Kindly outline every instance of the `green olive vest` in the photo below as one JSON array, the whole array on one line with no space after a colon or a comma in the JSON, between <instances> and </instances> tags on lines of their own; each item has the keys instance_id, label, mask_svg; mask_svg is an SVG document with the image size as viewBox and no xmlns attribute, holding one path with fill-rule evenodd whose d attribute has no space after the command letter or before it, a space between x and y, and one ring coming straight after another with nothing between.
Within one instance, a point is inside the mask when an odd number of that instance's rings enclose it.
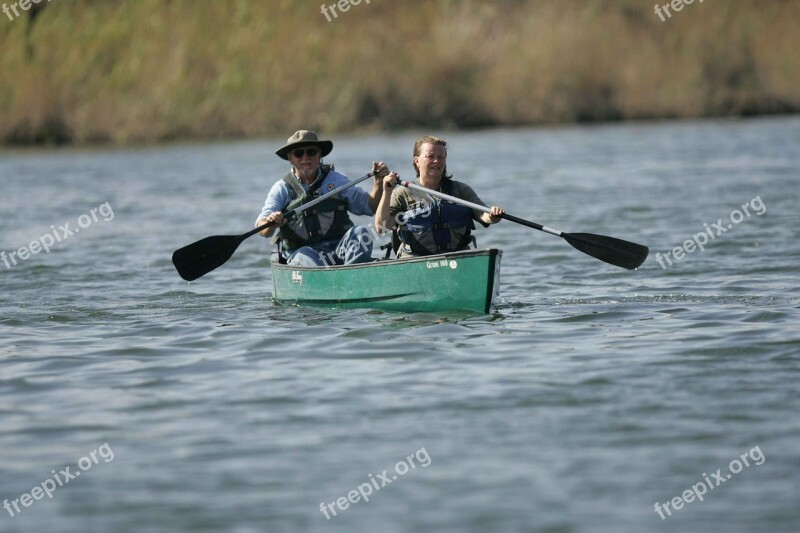
<instances>
[{"instance_id":1,"label":"green olive vest","mask_svg":"<svg viewBox=\"0 0 800 533\"><path fill-rule=\"evenodd\" d=\"M348 229L354 226L348 215L346 202L336 194L311 208L300 212L279 229L279 234L284 250L291 252L301 247L342 238ZM282 179L287 183L291 199L286 211L292 210L318 197L318 190L327 175L333 168L329 165L323 165L321 174L310 187L307 192L294 174L290 172Z\"/></svg>"}]
</instances>

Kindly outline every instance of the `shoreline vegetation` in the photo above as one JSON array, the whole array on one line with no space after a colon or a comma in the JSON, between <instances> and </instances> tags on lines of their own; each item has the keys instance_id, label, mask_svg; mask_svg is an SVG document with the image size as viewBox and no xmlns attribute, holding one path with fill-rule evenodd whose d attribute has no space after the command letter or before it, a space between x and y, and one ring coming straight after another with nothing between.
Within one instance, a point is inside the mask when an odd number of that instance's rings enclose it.
<instances>
[{"instance_id":1,"label":"shoreline vegetation","mask_svg":"<svg viewBox=\"0 0 800 533\"><path fill-rule=\"evenodd\" d=\"M638 0L497 0L486 4L476 0L428 0L416 2L372 0L327 21L318 3L295 0L233 0L222 2L179 0L55 0L34 4L14 20L0 19L0 142L5 145L131 143L192 139L226 139L283 135L301 127L326 132L472 128L586 122L764 115L800 112L800 0L698 1L662 22L651 3Z\"/></svg>"}]
</instances>

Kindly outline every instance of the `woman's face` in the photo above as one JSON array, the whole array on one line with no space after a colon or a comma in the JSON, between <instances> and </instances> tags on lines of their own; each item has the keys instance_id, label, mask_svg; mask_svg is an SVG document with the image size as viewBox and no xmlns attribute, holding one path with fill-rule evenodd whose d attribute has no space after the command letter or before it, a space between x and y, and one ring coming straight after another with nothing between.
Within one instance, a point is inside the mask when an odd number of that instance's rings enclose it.
<instances>
[{"instance_id":1,"label":"woman's face","mask_svg":"<svg viewBox=\"0 0 800 533\"><path fill-rule=\"evenodd\" d=\"M438 144L425 143L420 146L420 154L414 157L414 162L419 169L420 177L435 178L441 178L446 166L446 148Z\"/></svg>"}]
</instances>

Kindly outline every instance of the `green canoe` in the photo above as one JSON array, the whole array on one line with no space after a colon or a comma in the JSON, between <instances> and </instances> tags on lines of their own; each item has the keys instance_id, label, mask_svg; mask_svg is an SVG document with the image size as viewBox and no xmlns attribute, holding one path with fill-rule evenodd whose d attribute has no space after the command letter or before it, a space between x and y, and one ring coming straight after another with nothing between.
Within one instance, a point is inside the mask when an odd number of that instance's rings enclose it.
<instances>
[{"instance_id":1,"label":"green canoe","mask_svg":"<svg viewBox=\"0 0 800 533\"><path fill-rule=\"evenodd\" d=\"M405 312L437 312L461 310L487 314L498 289L501 249L483 249L404 259L384 260L363 264L327 267L300 267L272 262L273 299L280 303L329 306L345 308L369 308Z\"/></svg>"}]
</instances>

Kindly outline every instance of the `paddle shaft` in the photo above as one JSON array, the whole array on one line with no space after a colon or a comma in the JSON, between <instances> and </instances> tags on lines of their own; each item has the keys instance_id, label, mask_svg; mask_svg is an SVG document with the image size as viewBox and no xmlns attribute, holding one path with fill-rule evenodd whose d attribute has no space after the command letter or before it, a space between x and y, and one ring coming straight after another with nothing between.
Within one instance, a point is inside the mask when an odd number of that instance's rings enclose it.
<instances>
[{"instance_id":1,"label":"paddle shaft","mask_svg":"<svg viewBox=\"0 0 800 533\"><path fill-rule=\"evenodd\" d=\"M193 281L224 264L232 255L240 244L246 239L264 230L274 226L275 222L267 222L241 235L226 235L210 236L183 247L175 251L172 256L172 262L182 278L188 281ZM283 215L288 220L301 212L316 205L330 197L375 175L373 171L364 176L352 181L296 208L288 211Z\"/></svg>"},{"instance_id":2,"label":"paddle shaft","mask_svg":"<svg viewBox=\"0 0 800 533\"><path fill-rule=\"evenodd\" d=\"M288 211L284 214L285 218L297 215L305 210L315 206L330 197L374 176L375 172L371 172L350 182L325 194L292 210ZM268 222L240 236L242 240L247 238L274 225L272 222Z\"/></svg>"},{"instance_id":3,"label":"paddle shaft","mask_svg":"<svg viewBox=\"0 0 800 533\"><path fill-rule=\"evenodd\" d=\"M574 248L597 259L613 265L632 270L638 268L647 257L649 250L646 246L612 237L587 233L567 233L511 215L504 213L501 218L563 238ZM456 197L426 188L414 183L399 181L399 185L476 210L491 213L491 208L464 200Z\"/></svg>"},{"instance_id":4,"label":"paddle shaft","mask_svg":"<svg viewBox=\"0 0 800 533\"><path fill-rule=\"evenodd\" d=\"M464 200L451 195L432 190L410 182L406 181L399 183L403 186L415 190L453 202L475 210L479 210L487 213L491 213L491 208ZM500 217L556 236L562 236L562 232L558 230L508 214L504 214Z\"/></svg>"}]
</instances>

